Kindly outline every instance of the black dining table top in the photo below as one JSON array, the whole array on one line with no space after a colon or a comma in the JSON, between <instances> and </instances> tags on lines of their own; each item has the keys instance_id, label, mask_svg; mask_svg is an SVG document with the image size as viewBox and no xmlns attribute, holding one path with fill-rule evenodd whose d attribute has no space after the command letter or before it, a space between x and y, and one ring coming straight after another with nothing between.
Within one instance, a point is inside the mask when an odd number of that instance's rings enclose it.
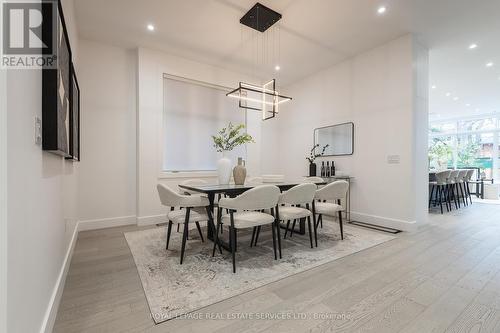
<instances>
[{"instance_id":1,"label":"black dining table top","mask_svg":"<svg viewBox=\"0 0 500 333\"><path fill-rule=\"evenodd\" d=\"M265 185L274 185L278 187L282 190L285 190L302 183L305 183L302 181L286 181L282 182L268 182L256 184L246 184L242 185L228 184L200 185L179 185L179 187L189 190L198 192L203 193L214 193L237 192L243 192L258 186ZM328 182L324 181L322 182L313 182L317 185L324 185Z\"/></svg>"}]
</instances>

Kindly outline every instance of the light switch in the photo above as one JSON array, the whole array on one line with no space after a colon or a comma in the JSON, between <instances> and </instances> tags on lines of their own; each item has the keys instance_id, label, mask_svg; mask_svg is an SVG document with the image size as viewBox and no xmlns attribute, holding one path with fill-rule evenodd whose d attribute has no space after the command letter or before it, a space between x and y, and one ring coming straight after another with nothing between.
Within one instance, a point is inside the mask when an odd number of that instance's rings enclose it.
<instances>
[{"instance_id":1,"label":"light switch","mask_svg":"<svg viewBox=\"0 0 500 333\"><path fill-rule=\"evenodd\" d=\"M388 155L387 158L387 163L390 164L399 164L400 162L400 155Z\"/></svg>"},{"instance_id":2,"label":"light switch","mask_svg":"<svg viewBox=\"0 0 500 333\"><path fill-rule=\"evenodd\" d=\"M35 116L35 120L34 127L35 125L34 132L34 140L36 145L41 145L42 143L42 123L41 119L37 116Z\"/></svg>"}]
</instances>

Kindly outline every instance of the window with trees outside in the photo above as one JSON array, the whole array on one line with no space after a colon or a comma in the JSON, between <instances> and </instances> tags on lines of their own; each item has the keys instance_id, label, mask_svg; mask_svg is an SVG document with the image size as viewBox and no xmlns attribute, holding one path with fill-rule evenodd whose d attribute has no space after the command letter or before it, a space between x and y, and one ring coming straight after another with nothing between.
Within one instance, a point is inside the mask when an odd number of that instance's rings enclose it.
<instances>
[{"instance_id":1,"label":"window with trees outside","mask_svg":"<svg viewBox=\"0 0 500 333\"><path fill-rule=\"evenodd\" d=\"M431 122L429 128L429 165L430 169L462 168L479 168L481 172L481 177L488 179L498 179L500 175L500 149L499 145L500 141L500 116L494 116L437 121Z\"/></svg>"}]
</instances>

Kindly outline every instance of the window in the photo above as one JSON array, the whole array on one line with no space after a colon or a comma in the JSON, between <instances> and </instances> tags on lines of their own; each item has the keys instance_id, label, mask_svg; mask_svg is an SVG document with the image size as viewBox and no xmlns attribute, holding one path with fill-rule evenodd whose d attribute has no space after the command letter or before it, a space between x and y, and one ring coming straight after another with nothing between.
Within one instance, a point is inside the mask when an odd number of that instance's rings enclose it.
<instances>
[{"instance_id":1,"label":"window","mask_svg":"<svg viewBox=\"0 0 500 333\"><path fill-rule=\"evenodd\" d=\"M477 118L459 119L452 121L447 121L431 123L429 127L429 166L431 169L458 168L476 167L480 168L482 175L489 179L498 179L500 176L500 161L499 157L500 151L500 125L499 118L494 116Z\"/></svg>"},{"instance_id":2,"label":"window","mask_svg":"<svg viewBox=\"0 0 500 333\"><path fill-rule=\"evenodd\" d=\"M216 170L216 164L218 156L213 144L211 136L215 134L223 127L227 126L229 122L236 124L246 124L246 114L244 110L239 109L236 103L225 95L229 89L204 83L171 76L164 76L164 83L163 143L163 171L173 172L184 171L211 171ZM238 156L246 159L246 147L242 146L231 152L229 157L235 160Z\"/></svg>"}]
</instances>

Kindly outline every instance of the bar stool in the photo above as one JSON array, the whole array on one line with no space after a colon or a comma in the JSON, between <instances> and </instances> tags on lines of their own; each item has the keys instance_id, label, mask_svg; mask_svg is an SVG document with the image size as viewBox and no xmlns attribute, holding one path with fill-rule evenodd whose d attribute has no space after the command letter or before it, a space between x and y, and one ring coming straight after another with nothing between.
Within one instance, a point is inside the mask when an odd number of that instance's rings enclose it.
<instances>
[{"instance_id":1,"label":"bar stool","mask_svg":"<svg viewBox=\"0 0 500 333\"><path fill-rule=\"evenodd\" d=\"M443 214L443 199L445 202L448 213L450 211L450 207L448 207L448 200L449 182L451 171L446 170L435 173L436 181L430 182L429 183L431 186L431 190L429 200L429 209L430 209L433 197L435 194L434 205L435 207L439 201L441 211L441 214ZM436 192L434 195L434 190Z\"/></svg>"},{"instance_id":2,"label":"bar stool","mask_svg":"<svg viewBox=\"0 0 500 333\"><path fill-rule=\"evenodd\" d=\"M465 183L468 170L466 169L462 169L464 170L459 170L456 181L458 186L457 190L457 194L459 195L459 201L461 196L462 200L464 207L468 205L468 201L466 201L466 194ZM460 192L459 194L458 192L459 190Z\"/></svg>"},{"instance_id":3,"label":"bar stool","mask_svg":"<svg viewBox=\"0 0 500 333\"><path fill-rule=\"evenodd\" d=\"M458 187L457 183L458 181L457 177L458 177L460 171L458 170L451 170L450 174L448 178L448 196L450 204L450 210L451 208L451 199L453 199L455 206L456 209L461 208L460 200L457 200L458 194Z\"/></svg>"},{"instance_id":4,"label":"bar stool","mask_svg":"<svg viewBox=\"0 0 500 333\"><path fill-rule=\"evenodd\" d=\"M472 198L469 185L471 180L474 173L474 169L468 169L467 172L465 179L465 183L466 195L468 198L471 205L472 203Z\"/></svg>"}]
</instances>

